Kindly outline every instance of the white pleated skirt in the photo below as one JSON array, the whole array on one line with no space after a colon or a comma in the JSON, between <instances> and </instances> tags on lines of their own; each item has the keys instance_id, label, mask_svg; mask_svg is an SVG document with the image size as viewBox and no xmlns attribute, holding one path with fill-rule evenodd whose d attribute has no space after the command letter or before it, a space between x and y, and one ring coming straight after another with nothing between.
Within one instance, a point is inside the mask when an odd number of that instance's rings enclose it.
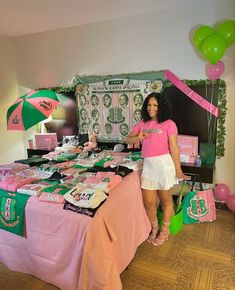
<instances>
[{"instance_id":1,"label":"white pleated skirt","mask_svg":"<svg viewBox=\"0 0 235 290\"><path fill-rule=\"evenodd\" d=\"M178 184L178 180L176 177L176 175L174 163L170 154L166 154L160 156L144 158L143 169L141 177L141 188L151 190L168 190L174 186L176 184Z\"/></svg>"}]
</instances>

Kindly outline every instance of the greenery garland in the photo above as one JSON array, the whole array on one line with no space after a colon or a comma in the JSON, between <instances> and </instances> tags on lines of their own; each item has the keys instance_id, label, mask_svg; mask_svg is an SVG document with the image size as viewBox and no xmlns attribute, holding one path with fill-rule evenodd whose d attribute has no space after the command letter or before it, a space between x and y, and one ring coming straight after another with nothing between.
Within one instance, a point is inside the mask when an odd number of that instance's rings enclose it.
<instances>
[{"instance_id":1,"label":"greenery garland","mask_svg":"<svg viewBox=\"0 0 235 290\"><path fill-rule=\"evenodd\" d=\"M75 92L76 90L76 86L70 86L72 87L65 86L67 87L60 86L62 87L54 87L49 89L56 91L54 92L59 93L66 93Z\"/></svg>"},{"instance_id":2,"label":"greenery garland","mask_svg":"<svg viewBox=\"0 0 235 290\"><path fill-rule=\"evenodd\" d=\"M227 109L226 89L226 85L225 81L221 80L219 87L218 104L219 111L220 113L218 118L217 129L217 149L216 147L217 153L217 157L220 158L224 156L225 154L225 147L224 145L226 132L225 125L225 121Z\"/></svg>"},{"instance_id":3,"label":"greenery garland","mask_svg":"<svg viewBox=\"0 0 235 290\"><path fill-rule=\"evenodd\" d=\"M219 80L221 79L214 81L210 80L206 79L208 80L182 80L185 84L189 86L206 85L218 85L219 90L218 99L219 116L217 120L217 133L216 154L217 158L222 158L225 154L225 143L224 145L226 132L225 127L225 120L227 108L226 91L226 84L224 80ZM64 86L59 87L51 88L52 89L58 93L64 93L75 92L76 90L76 86ZM172 86L175 86L169 81L165 81L164 84L164 88Z\"/></svg>"}]
</instances>

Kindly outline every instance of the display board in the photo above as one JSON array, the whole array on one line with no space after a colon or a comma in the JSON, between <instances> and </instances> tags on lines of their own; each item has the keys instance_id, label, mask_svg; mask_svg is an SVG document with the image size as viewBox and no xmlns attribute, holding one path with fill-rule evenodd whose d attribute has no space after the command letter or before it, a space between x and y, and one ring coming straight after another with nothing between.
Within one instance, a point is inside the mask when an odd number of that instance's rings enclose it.
<instances>
[{"instance_id":1,"label":"display board","mask_svg":"<svg viewBox=\"0 0 235 290\"><path fill-rule=\"evenodd\" d=\"M153 91L160 92L163 88L163 84L162 80L138 80L127 78L115 78L89 84L79 84L76 89L76 94L78 106L80 132L85 133L95 133L100 141L105 140L122 141L127 135L136 123L141 120L141 107L146 96Z\"/></svg>"},{"instance_id":2,"label":"display board","mask_svg":"<svg viewBox=\"0 0 235 290\"><path fill-rule=\"evenodd\" d=\"M176 123L180 134L198 136L200 142L216 143L217 123L217 118L210 113L195 102L173 85L164 87L166 82L160 79L140 80L125 78L111 78L102 81L85 84L79 84L76 88L76 95L78 107L79 119L79 129L81 133L95 133L100 141L113 141L118 142L122 141L131 130L135 124L141 120L141 108L144 100L149 93L154 91L159 92L163 92L166 96L172 112L172 118ZM217 106L218 102L219 85L215 83L209 84L195 85L189 87L210 103Z\"/></svg>"}]
</instances>

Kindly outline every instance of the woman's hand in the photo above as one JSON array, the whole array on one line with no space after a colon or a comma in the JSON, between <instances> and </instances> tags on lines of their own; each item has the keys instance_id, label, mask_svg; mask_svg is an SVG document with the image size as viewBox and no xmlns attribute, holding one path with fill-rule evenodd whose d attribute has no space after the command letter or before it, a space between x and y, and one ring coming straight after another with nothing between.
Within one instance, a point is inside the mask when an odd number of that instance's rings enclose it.
<instances>
[{"instance_id":1,"label":"woman's hand","mask_svg":"<svg viewBox=\"0 0 235 290\"><path fill-rule=\"evenodd\" d=\"M148 137L150 133L148 133L141 131L138 136L139 141L141 142Z\"/></svg>"},{"instance_id":2,"label":"woman's hand","mask_svg":"<svg viewBox=\"0 0 235 290\"><path fill-rule=\"evenodd\" d=\"M186 175L181 171L183 170L180 170L176 171L176 177L180 180L190 180L191 178L191 177Z\"/></svg>"}]
</instances>

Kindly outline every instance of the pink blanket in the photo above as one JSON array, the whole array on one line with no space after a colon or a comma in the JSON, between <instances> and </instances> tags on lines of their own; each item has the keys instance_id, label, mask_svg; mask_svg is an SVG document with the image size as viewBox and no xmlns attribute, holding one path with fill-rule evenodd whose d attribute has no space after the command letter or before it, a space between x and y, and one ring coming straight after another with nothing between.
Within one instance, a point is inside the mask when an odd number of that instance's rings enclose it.
<instances>
[{"instance_id":1,"label":"pink blanket","mask_svg":"<svg viewBox=\"0 0 235 290\"><path fill-rule=\"evenodd\" d=\"M35 196L29 198L26 208L26 220L27 238L21 237L0 229L0 262L4 263L10 270L28 273L55 285L64 290L86 290L90 289L97 290L118 290L122 289L120 274L134 257L137 248L147 237L150 230L150 226L143 206L138 173L134 172L125 177L121 183L111 191L108 199L97 212L94 218L63 210L61 204L40 203Z\"/></svg>"}]
</instances>

